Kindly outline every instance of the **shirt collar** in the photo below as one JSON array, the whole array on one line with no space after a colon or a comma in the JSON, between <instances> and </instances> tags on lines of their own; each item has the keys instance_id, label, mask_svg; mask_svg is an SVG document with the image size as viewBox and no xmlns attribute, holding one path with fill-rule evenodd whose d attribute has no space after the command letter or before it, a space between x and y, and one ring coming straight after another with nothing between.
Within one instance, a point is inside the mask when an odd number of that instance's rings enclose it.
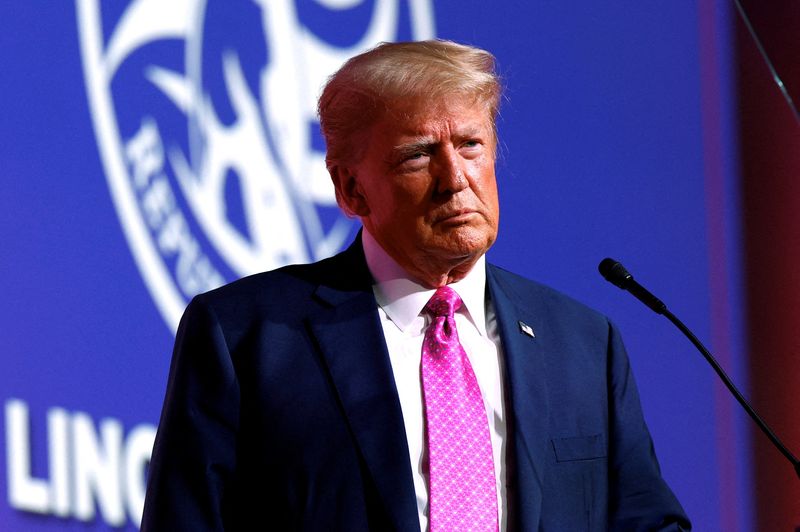
<instances>
[{"instance_id":1,"label":"shirt collar","mask_svg":"<svg viewBox=\"0 0 800 532\"><path fill-rule=\"evenodd\" d=\"M429 289L416 282L380 245L365 228L362 232L362 243L367 264L374 281L373 290L378 304L397 327L404 332L409 332L435 290ZM482 255L465 277L461 280L448 285L456 291L463 301L462 311L470 319L482 336L486 336L485 309L485 289L486 283L485 256Z\"/></svg>"}]
</instances>

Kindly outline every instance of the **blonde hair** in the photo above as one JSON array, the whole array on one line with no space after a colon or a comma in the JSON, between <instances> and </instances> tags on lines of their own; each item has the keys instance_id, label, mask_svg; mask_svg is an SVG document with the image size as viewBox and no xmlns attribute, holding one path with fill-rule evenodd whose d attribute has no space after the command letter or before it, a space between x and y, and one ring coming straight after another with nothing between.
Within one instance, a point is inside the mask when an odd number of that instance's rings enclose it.
<instances>
[{"instance_id":1,"label":"blonde hair","mask_svg":"<svg viewBox=\"0 0 800 532\"><path fill-rule=\"evenodd\" d=\"M478 105L485 105L494 129L502 90L499 78L495 72L495 57L485 50L444 40L432 40L416 42L384 43L347 61L327 82L319 99L318 108L321 129L327 145L326 162L329 169L338 165L358 162L367 143L364 133L391 108L392 101L422 97L433 102L440 102L454 95L472 98Z\"/></svg>"}]
</instances>

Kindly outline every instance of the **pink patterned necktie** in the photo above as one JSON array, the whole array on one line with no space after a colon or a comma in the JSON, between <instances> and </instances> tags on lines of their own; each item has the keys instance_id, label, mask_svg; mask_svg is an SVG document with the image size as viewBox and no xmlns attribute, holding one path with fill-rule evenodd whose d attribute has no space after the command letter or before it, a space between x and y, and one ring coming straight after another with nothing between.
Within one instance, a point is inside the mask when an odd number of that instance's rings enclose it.
<instances>
[{"instance_id":1,"label":"pink patterned necktie","mask_svg":"<svg viewBox=\"0 0 800 532\"><path fill-rule=\"evenodd\" d=\"M462 531L497 532L498 526L496 488L492 450L485 408L475 374L458 337L454 314L463 304L455 290L445 286L437 290L425 307L433 318L425 333L422 351L422 373L429 459L429 522L431 532Z\"/></svg>"}]
</instances>

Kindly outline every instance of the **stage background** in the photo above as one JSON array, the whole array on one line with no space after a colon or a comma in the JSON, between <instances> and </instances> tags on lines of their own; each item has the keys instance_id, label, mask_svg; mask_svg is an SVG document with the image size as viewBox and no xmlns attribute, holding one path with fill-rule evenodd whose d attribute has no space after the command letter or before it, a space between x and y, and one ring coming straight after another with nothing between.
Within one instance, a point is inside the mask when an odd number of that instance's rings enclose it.
<instances>
[{"instance_id":1,"label":"stage background","mask_svg":"<svg viewBox=\"0 0 800 532\"><path fill-rule=\"evenodd\" d=\"M140 516L147 459L161 406L177 318L191 293L290 260L310 260L342 248L358 228L335 212L320 163L321 145L313 118L313 101L322 81L345 56L379 40L441 37L478 45L496 54L507 89L499 125L502 147L497 171L502 208L500 240L490 252L492 262L553 286L610 315L623 331L664 475L700 530L774 530L800 526L797 504L789 499L776 521L766 500L755 510L756 495L769 479L754 476L755 464L766 459L788 484L792 473L751 429L704 361L670 324L600 278L595 266L606 255L619 259L709 345L735 380L749 393L749 367L761 367L756 357L778 357L788 343L777 343L748 357L748 312L760 314L770 302L754 300L743 275L759 268L742 260L745 221L749 242L770 242L742 211L739 124L762 124L762 116L788 116L782 127L791 140L782 154L798 153L797 127L780 101L743 119L738 112L737 80L759 79L761 93L770 94L769 78L751 56L752 70L736 69L737 54L752 53L727 2L535 2L393 1L204 2L199 0L114 2L70 1L0 3L0 165L3 186L0 198L0 329L5 345L0 361L1 445L0 462L0 531L134 529ZM796 372L782 375L780 363L762 382L790 391L800 379ZM800 287L773 276L775 290L796 308ZM766 406L796 402L790 393L758 395ZM774 406L777 428L788 428L791 408ZM789 231L784 239L798 265L798 233ZM764 208L767 213L789 188L778 186ZM788 209L782 227L797 227L795 210ZM796 206L797 157L784 175L793 176ZM771 322L762 320L761 336L769 336Z\"/></svg>"}]
</instances>

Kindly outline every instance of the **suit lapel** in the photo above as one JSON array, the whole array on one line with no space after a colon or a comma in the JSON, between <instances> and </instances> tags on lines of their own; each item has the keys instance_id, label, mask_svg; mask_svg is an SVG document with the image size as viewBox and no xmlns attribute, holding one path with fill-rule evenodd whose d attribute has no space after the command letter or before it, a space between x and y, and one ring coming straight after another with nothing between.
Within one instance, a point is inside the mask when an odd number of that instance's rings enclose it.
<instances>
[{"instance_id":1,"label":"suit lapel","mask_svg":"<svg viewBox=\"0 0 800 532\"><path fill-rule=\"evenodd\" d=\"M548 429L548 408L545 359L544 354L550 348L543 314L535 311L535 302L522 302L517 299L512 278L493 266L487 265L487 281L496 313L504 352L507 378L507 397L510 401L511 423L509 435L513 435L515 466L511 471L517 480L512 485L510 506L515 530L538 530L541 511L543 478Z\"/></svg>"},{"instance_id":2,"label":"suit lapel","mask_svg":"<svg viewBox=\"0 0 800 532\"><path fill-rule=\"evenodd\" d=\"M379 498L395 529L405 531L419 531L419 527L413 481L401 408L371 286L371 281L364 259L359 239L343 254L332 260L335 276L348 277L348 282L320 285L315 295L320 303L318 310L308 318L310 330L316 339L356 442L377 489ZM360 280L353 285L353 276Z\"/></svg>"}]
</instances>

